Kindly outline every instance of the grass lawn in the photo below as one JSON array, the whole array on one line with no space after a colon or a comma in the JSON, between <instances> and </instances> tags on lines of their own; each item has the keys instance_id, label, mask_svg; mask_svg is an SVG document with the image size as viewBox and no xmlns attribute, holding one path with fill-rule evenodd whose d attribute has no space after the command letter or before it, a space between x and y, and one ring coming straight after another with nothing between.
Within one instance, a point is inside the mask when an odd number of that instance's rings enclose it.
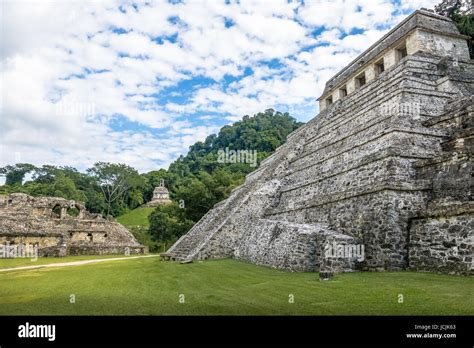
<instances>
[{"instance_id":1,"label":"grass lawn","mask_svg":"<svg viewBox=\"0 0 474 348\"><path fill-rule=\"evenodd\" d=\"M137 208L116 218L118 222L125 226L142 226L148 229L149 225L148 217L155 208L151 207L145 207L141 208Z\"/></svg>"},{"instance_id":2,"label":"grass lawn","mask_svg":"<svg viewBox=\"0 0 474 348\"><path fill-rule=\"evenodd\" d=\"M474 278L468 277L409 272L377 273L355 273L339 274L333 281L319 282L315 273L291 273L257 266L233 260L213 260L183 265L173 262L163 262L156 258L145 258L63 268L54 268L0 273L0 315L226 315L387 315L474 315ZM76 304L70 304L70 294L75 294ZM404 295L404 303L398 303L398 294ZM184 295L185 303L179 303L180 294ZM294 303L289 303L290 294L294 296Z\"/></svg>"},{"instance_id":3,"label":"grass lawn","mask_svg":"<svg viewBox=\"0 0 474 348\"><path fill-rule=\"evenodd\" d=\"M70 256L58 258L54 257L45 258L39 258L35 261L29 258L20 258L6 259L0 258L0 269L9 268L28 266L37 266L46 264L67 262L97 259L113 258L122 257L129 257L123 254L114 254L110 255L92 255L74 256ZM132 257L138 255L129 255Z\"/></svg>"}]
</instances>

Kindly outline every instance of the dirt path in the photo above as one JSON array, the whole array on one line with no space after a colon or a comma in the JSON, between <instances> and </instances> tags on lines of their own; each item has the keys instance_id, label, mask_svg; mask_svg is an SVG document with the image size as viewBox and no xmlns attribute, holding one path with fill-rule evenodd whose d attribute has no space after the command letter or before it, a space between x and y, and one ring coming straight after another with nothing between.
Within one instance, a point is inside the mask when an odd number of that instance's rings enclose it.
<instances>
[{"instance_id":1,"label":"dirt path","mask_svg":"<svg viewBox=\"0 0 474 348\"><path fill-rule=\"evenodd\" d=\"M55 263L33 266L26 266L0 269L0 273L1 272L37 269L44 268L56 267L60 267L79 266L92 263L96 263L108 261L128 260L132 259L143 258L153 257L157 257L160 255L146 255L144 256L126 257L114 258L98 259L88 260L76 261L60 263Z\"/></svg>"}]
</instances>

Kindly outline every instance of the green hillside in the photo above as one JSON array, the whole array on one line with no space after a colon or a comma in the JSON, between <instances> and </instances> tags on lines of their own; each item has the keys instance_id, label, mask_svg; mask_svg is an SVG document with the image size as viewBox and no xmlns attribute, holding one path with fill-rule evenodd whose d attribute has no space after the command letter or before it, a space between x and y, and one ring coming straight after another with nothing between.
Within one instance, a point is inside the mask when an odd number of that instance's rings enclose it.
<instances>
[{"instance_id":1,"label":"green hillside","mask_svg":"<svg viewBox=\"0 0 474 348\"><path fill-rule=\"evenodd\" d=\"M138 226L146 228L150 227L149 226L149 222L148 217L155 208L147 207L139 207L124 214L118 217L117 216L117 221L123 225L127 227L134 227Z\"/></svg>"},{"instance_id":2,"label":"green hillside","mask_svg":"<svg viewBox=\"0 0 474 348\"><path fill-rule=\"evenodd\" d=\"M136 239L140 244L148 246L150 252L161 252L165 251L167 247L171 246L171 242L166 243L158 241L148 232L149 226L149 221L148 216L156 209L149 207L139 207L124 214L116 218L117 221L123 225L133 234Z\"/></svg>"}]
</instances>

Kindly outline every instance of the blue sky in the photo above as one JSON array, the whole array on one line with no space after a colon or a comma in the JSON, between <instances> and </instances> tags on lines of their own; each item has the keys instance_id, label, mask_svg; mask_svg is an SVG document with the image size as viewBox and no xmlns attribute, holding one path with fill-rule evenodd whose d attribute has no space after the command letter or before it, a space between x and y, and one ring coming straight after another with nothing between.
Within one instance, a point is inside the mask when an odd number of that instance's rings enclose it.
<instances>
[{"instance_id":1,"label":"blue sky","mask_svg":"<svg viewBox=\"0 0 474 348\"><path fill-rule=\"evenodd\" d=\"M69 165L83 170L99 160L129 164L142 172L165 168L191 145L247 114L251 115L269 108L287 112L300 121L307 121L318 114L317 99L328 79L415 9L422 7L430 8L439 1L427 0L392 1L388 0L240 1L89 1L84 3L75 1L45 2L40 1L2 2L1 67L0 166L21 162L37 164Z\"/></svg>"}]
</instances>

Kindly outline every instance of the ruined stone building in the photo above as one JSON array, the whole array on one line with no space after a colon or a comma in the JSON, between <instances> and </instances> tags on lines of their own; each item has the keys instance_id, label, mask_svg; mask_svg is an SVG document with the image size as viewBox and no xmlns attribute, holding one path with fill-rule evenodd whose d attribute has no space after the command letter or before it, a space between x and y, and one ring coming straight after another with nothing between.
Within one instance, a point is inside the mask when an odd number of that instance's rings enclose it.
<instances>
[{"instance_id":1,"label":"ruined stone building","mask_svg":"<svg viewBox=\"0 0 474 348\"><path fill-rule=\"evenodd\" d=\"M15 193L7 196L0 196L0 245L30 245L37 246L39 256L56 256L96 254L139 254L147 252L146 247L139 244L128 230L118 223L103 219L101 215L89 213L81 203L70 201L62 198L50 197L32 197L22 193Z\"/></svg>"},{"instance_id":2,"label":"ruined stone building","mask_svg":"<svg viewBox=\"0 0 474 348\"><path fill-rule=\"evenodd\" d=\"M236 258L260 265L295 271L401 270L406 269L465 274L473 274L474 221L473 186L474 61L470 60L466 37L461 35L451 20L422 9L412 14L328 81L321 97L319 115L292 133L285 144L263 162L259 168L247 176L244 184L234 190L228 199L219 203L167 251L178 259ZM344 257L328 257L327 245L363 246L364 258Z\"/></svg>"}]
</instances>

